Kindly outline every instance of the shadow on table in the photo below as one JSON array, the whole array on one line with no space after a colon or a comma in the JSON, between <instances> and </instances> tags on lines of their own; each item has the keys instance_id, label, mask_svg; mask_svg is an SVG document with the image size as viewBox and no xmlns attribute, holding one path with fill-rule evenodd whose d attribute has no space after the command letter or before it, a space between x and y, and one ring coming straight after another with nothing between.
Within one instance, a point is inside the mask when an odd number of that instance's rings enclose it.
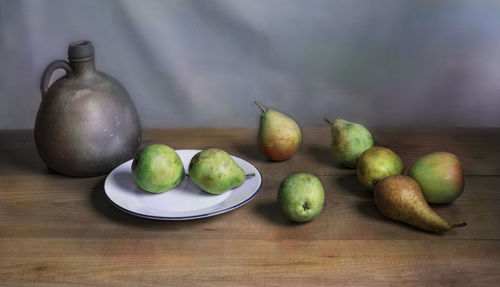
<instances>
[{"instance_id":1,"label":"shadow on table","mask_svg":"<svg viewBox=\"0 0 500 287\"><path fill-rule=\"evenodd\" d=\"M196 219L194 220L170 221L149 219L132 215L121 210L110 201L104 191L104 185L105 177L99 181L93 189L91 195L91 203L95 210L108 219L121 224L138 227L152 229L158 228L165 229L176 229L185 226L191 226L206 223L214 219L212 217ZM224 215L222 213L219 217Z\"/></svg>"},{"instance_id":2,"label":"shadow on table","mask_svg":"<svg viewBox=\"0 0 500 287\"><path fill-rule=\"evenodd\" d=\"M257 143L252 141L251 143L235 143L232 147L237 153L242 155L244 159L252 161L269 162L266 158L259 150L257 146Z\"/></svg>"},{"instance_id":3,"label":"shadow on table","mask_svg":"<svg viewBox=\"0 0 500 287\"><path fill-rule=\"evenodd\" d=\"M305 148L305 152L309 153L315 160L323 165L334 167L338 169L345 170L349 170L349 168L339 163L333 156L328 145L310 145L306 147Z\"/></svg>"},{"instance_id":4,"label":"shadow on table","mask_svg":"<svg viewBox=\"0 0 500 287\"><path fill-rule=\"evenodd\" d=\"M339 191L353 195L361 199L373 199L373 193L365 188L359 181L356 174L348 174L350 175L345 175L337 178L336 180L338 184L341 188Z\"/></svg>"},{"instance_id":5,"label":"shadow on table","mask_svg":"<svg viewBox=\"0 0 500 287\"><path fill-rule=\"evenodd\" d=\"M8 166L9 170L2 171L6 174L10 171L17 173L20 171L24 172L40 174L53 174L54 172L47 168L41 159L38 153L34 142L33 135L30 133L29 135L25 135L21 136L17 135L16 137L19 137L18 142L19 142L18 147L13 148L9 148L1 152L0 155L6 166Z\"/></svg>"},{"instance_id":6,"label":"shadow on table","mask_svg":"<svg viewBox=\"0 0 500 287\"><path fill-rule=\"evenodd\" d=\"M379 211L373 201L362 201L357 204L357 209L361 215L369 220L374 221L381 223L396 225L401 229L401 231L418 233L423 234L440 235L444 235L441 234L424 231L409 225L405 223L393 220L386 217Z\"/></svg>"},{"instance_id":7,"label":"shadow on table","mask_svg":"<svg viewBox=\"0 0 500 287\"><path fill-rule=\"evenodd\" d=\"M255 212L260 216L264 218L271 223L276 225L289 226L293 224L293 223L285 217L281 211L277 201L271 201L267 202L260 202L255 205Z\"/></svg>"}]
</instances>

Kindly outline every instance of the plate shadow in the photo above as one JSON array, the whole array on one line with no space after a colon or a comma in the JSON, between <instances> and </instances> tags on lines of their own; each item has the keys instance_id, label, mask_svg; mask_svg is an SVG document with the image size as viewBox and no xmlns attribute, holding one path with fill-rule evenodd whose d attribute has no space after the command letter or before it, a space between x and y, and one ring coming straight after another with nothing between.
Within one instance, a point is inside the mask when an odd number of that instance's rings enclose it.
<instances>
[{"instance_id":1,"label":"plate shadow","mask_svg":"<svg viewBox=\"0 0 500 287\"><path fill-rule=\"evenodd\" d=\"M173 230L188 226L193 226L207 223L215 219L212 217L202 218L191 220L156 220L135 216L121 210L111 202L105 193L104 184L106 177L103 177L95 186L92 191L90 200L93 207L97 212L106 218L114 222L127 225L141 228L152 229ZM223 214L217 216L223 216Z\"/></svg>"}]
</instances>

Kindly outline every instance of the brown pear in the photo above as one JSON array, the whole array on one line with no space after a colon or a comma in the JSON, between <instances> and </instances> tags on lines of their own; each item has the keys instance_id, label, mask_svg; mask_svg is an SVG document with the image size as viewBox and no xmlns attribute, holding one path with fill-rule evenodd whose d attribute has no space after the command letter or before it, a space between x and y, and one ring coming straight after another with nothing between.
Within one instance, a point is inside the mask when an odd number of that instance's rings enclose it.
<instances>
[{"instance_id":1,"label":"brown pear","mask_svg":"<svg viewBox=\"0 0 500 287\"><path fill-rule=\"evenodd\" d=\"M377 207L383 215L394 220L400 221L424 230L439 233L448 231L455 227L465 226L465 223L457 224L451 224L446 221L431 209L424 197L418 183L410 177L401 175L395 175L384 178L376 184L374 192L374 200Z\"/></svg>"}]
</instances>

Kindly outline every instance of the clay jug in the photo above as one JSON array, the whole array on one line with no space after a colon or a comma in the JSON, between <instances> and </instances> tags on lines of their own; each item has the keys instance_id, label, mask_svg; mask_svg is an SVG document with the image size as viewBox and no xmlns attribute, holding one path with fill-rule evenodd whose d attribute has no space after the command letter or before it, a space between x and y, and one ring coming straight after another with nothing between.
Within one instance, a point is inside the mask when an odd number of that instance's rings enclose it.
<instances>
[{"instance_id":1,"label":"clay jug","mask_svg":"<svg viewBox=\"0 0 500 287\"><path fill-rule=\"evenodd\" d=\"M62 60L56 60L49 65L44 72L41 81L42 100L38 111L34 130L36 147L41 158L49 168L61 174L78 177L89 177L105 174L118 165L132 158L140 145L142 134L141 124L135 107L124 87L115 79L95 69L93 44L88 41L80 41L69 44L68 55L69 62ZM66 75L60 78L49 87L50 80L53 72L58 69L65 69Z\"/></svg>"}]
</instances>

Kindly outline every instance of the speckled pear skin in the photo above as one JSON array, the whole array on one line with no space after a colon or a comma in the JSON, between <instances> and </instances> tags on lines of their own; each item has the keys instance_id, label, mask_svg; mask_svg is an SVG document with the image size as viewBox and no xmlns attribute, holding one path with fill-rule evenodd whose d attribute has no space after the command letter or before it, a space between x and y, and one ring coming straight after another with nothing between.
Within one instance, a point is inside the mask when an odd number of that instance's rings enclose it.
<instances>
[{"instance_id":1,"label":"speckled pear skin","mask_svg":"<svg viewBox=\"0 0 500 287\"><path fill-rule=\"evenodd\" d=\"M331 126L331 151L336 160L340 162L343 165L350 168L356 168L358 158L360 157L362 153L372 147L374 143L371 133L362 125L341 119L337 119ZM331 123L327 120L328 123Z\"/></svg>"},{"instance_id":2,"label":"speckled pear skin","mask_svg":"<svg viewBox=\"0 0 500 287\"><path fill-rule=\"evenodd\" d=\"M434 152L426 155L416 160L411 166L408 171L408 175L416 180L420 186L424 196L429 203L435 203L442 204L451 203L461 195L465 186L462 164L456 155L446 152Z\"/></svg>"},{"instance_id":3,"label":"speckled pear skin","mask_svg":"<svg viewBox=\"0 0 500 287\"><path fill-rule=\"evenodd\" d=\"M182 161L175 150L165 145L158 144L154 144L143 148L137 152L132 163L132 175L136 182L143 190L154 193L160 193L168 191L178 185L185 178L185 172Z\"/></svg>"},{"instance_id":4,"label":"speckled pear skin","mask_svg":"<svg viewBox=\"0 0 500 287\"><path fill-rule=\"evenodd\" d=\"M258 146L260 151L266 155L270 160L277 161L283 161L289 159L299 149L302 139L300 127L293 119L282 113L271 109L265 109L261 104L255 103L261 108L262 112L260 119L258 138Z\"/></svg>"},{"instance_id":5,"label":"speckled pear skin","mask_svg":"<svg viewBox=\"0 0 500 287\"><path fill-rule=\"evenodd\" d=\"M399 175L395 175L384 178L376 184L374 192L374 201L379 211L385 216L394 220L403 222L423 230L439 233L448 231L455 227L465 226L465 223L453 225L449 223L432 210L425 199L417 182L408 176Z\"/></svg>"},{"instance_id":6,"label":"speckled pear skin","mask_svg":"<svg viewBox=\"0 0 500 287\"><path fill-rule=\"evenodd\" d=\"M245 180L245 174L243 170L233 159L230 155L221 149L211 148L197 153L191 160L189 166L189 176L191 180L203 190L212 194L219 194L236 187L242 184Z\"/></svg>"}]
</instances>

